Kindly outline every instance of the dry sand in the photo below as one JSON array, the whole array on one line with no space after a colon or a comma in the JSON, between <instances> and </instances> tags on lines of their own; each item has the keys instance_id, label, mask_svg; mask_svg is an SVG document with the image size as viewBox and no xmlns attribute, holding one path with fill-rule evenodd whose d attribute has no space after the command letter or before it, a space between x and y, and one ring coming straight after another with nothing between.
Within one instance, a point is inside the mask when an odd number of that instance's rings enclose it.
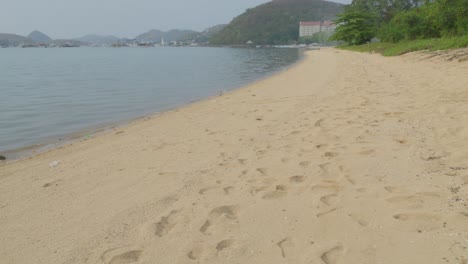
<instances>
[{"instance_id":1,"label":"dry sand","mask_svg":"<svg viewBox=\"0 0 468 264\"><path fill-rule=\"evenodd\" d=\"M468 263L468 62L449 61L419 53L393 58L385 58L376 54L365 54L326 49L308 52L305 60L287 71L233 92L134 123L106 134L0 167L0 263L7 263L255 263L320 263L324 264L347 263Z\"/></svg>"}]
</instances>

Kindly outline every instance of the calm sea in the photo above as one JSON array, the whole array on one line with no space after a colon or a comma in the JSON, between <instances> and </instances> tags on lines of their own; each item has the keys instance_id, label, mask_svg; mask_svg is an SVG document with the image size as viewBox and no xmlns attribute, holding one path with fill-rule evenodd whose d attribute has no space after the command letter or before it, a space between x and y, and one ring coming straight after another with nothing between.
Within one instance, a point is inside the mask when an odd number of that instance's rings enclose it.
<instances>
[{"instance_id":1,"label":"calm sea","mask_svg":"<svg viewBox=\"0 0 468 264\"><path fill-rule=\"evenodd\" d=\"M46 143L77 132L126 121L149 114L169 109L253 82L296 62L300 56L300 51L293 49L252 49L230 48L165 48L74 48L26 49L14 48L0 49L0 152Z\"/></svg>"}]
</instances>

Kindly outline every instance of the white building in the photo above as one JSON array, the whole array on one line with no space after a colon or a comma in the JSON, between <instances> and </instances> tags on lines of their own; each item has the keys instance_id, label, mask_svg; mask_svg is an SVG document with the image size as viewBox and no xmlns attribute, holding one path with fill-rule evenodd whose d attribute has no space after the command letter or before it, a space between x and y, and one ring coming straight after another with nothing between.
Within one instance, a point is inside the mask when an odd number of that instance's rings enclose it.
<instances>
[{"instance_id":1,"label":"white building","mask_svg":"<svg viewBox=\"0 0 468 264\"><path fill-rule=\"evenodd\" d=\"M322 32L332 32L334 31L336 27L334 23L330 21L326 21L322 22L300 22L299 35L299 37L312 36L317 33Z\"/></svg>"},{"instance_id":2,"label":"white building","mask_svg":"<svg viewBox=\"0 0 468 264\"><path fill-rule=\"evenodd\" d=\"M329 21L324 21L322 24L322 31L325 32L331 32L335 31L336 27L336 26L333 22Z\"/></svg>"},{"instance_id":3,"label":"white building","mask_svg":"<svg viewBox=\"0 0 468 264\"><path fill-rule=\"evenodd\" d=\"M320 32L321 28L321 22L300 22L299 35L299 37L312 36L317 33Z\"/></svg>"}]
</instances>

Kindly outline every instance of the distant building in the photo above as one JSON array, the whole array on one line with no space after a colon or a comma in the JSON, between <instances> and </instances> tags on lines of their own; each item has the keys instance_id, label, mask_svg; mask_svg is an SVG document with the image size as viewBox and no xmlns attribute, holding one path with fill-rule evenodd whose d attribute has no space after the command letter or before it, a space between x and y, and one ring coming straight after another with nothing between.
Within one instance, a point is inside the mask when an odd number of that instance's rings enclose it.
<instances>
[{"instance_id":1,"label":"distant building","mask_svg":"<svg viewBox=\"0 0 468 264\"><path fill-rule=\"evenodd\" d=\"M311 36L321 31L321 22L300 22L299 35L300 37Z\"/></svg>"},{"instance_id":2,"label":"distant building","mask_svg":"<svg viewBox=\"0 0 468 264\"><path fill-rule=\"evenodd\" d=\"M324 21L322 24L322 31L325 32L331 32L335 31L336 27L336 26L333 22L329 21Z\"/></svg>"},{"instance_id":3,"label":"distant building","mask_svg":"<svg viewBox=\"0 0 468 264\"><path fill-rule=\"evenodd\" d=\"M326 21L322 22L300 22L299 35L299 37L313 36L315 34L321 32L332 32L334 31L336 27L334 23L330 21Z\"/></svg>"}]
</instances>

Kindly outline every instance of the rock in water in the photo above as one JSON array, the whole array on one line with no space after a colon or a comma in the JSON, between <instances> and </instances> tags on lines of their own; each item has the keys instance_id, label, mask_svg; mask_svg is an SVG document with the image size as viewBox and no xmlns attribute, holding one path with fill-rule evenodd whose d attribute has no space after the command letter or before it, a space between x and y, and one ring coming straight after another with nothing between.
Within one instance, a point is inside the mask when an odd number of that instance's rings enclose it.
<instances>
[{"instance_id":1,"label":"rock in water","mask_svg":"<svg viewBox=\"0 0 468 264\"><path fill-rule=\"evenodd\" d=\"M6 157L2 155L0 155L0 160L6 160Z\"/></svg>"}]
</instances>

